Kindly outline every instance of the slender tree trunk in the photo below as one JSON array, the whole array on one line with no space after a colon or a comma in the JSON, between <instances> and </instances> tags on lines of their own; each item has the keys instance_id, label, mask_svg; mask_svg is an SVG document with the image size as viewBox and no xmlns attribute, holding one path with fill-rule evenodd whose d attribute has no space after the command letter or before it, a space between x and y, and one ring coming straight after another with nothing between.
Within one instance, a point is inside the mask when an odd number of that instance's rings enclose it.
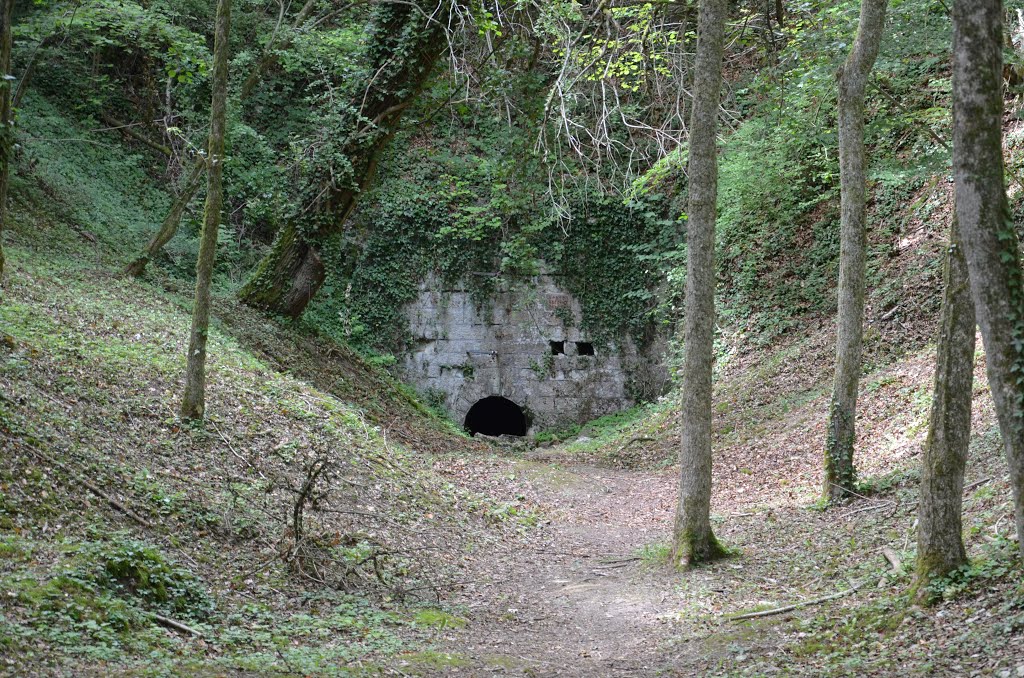
<instances>
[{"instance_id":1,"label":"slender tree trunk","mask_svg":"<svg viewBox=\"0 0 1024 678\"><path fill-rule=\"evenodd\" d=\"M424 86L436 61L447 47L445 34L448 0L443 1L441 9L428 19L413 3L378 5L372 33L369 37L368 56L373 76L364 88L360 88L351 105L362 114L352 118L353 132L344 151L352 169L353 184L326 186L320 204L308 206L308 211L316 215L315 224L289 223L282 228L274 245L238 294L244 303L277 314L298 318L320 288L326 276L320 252L327 238L342 231L359 198L374 176L379 156L391 141L404 111Z\"/></svg>"},{"instance_id":2,"label":"slender tree trunk","mask_svg":"<svg viewBox=\"0 0 1024 678\"><path fill-rule=\"evenodd\" d=\"M698 19L698 35L694 81L694 98L690 129L688 174L689 186L687 237L688 258L685 302L684 345L680 463L680 492L673 533L672 560L676 565L686 567L718 557L724 554L713 533L710 522L712 471L712 381L715 316L714 300L716 284L714 254L717 201L717 122L721 96L725 22L728 14L728 0L700 0Z\"/></svg>"},{"instance_id":3,"label":"slender tree trunk","mask_svg":"<svg viewBox=\"0 0 1024 678\"><path fill-rule=\"evenodd\" d=\"M199 157L186 179L167 216L142 253L126 266L123 272L125 276L137 277L141 276L147 265L175 235L180 225L181 220L188 205L201 185L206 166L205 159Z\"/></svg>"},{"instance_id":4,"label":"slender tree trunk","mask_svg":"<svg viewBox=\"0 0 1024 678\"><path fill-rule=\"evenodd\" d=\"M956 207L977 315L985 347L988 377L1001 431L1013 491L1016 527L1022 559L1024 555L1024 282L1018 238L1009 209L1005 186L1002 147L1003 90L1002 86L1003 8L1001 0L955 0L953 7L953 107L954 141L953 160L956 183Z\"/></svg>"},{"instance_id":5,"label":"slender tree trunk","mask_svg":"<svg viewBox=\"0 0 1024 678\"><path fill-rule=\"evenodd\" d=\"M12 88L13 80L9 79L11 68L12 34L12 8L15 0L0 0L0 77L5 78L0 84L0 281L4 272L5 259L3 247L3 232L7 222L7 208L11 153L13 145Z\"/></svg>"},{"instance_id":6,"label":"slender tree trunk","mask_svg":"<svg viewBox=\"0 0 1024 678\"><path fill-rule=\"evenodd\" d=\"M920 593L932 578L944 576L964 564L967 559L962 537L962 500L964 473L971 435L971 414L976 321L967 268L955 215L950 231L950 241L945 267L945 285L936 362L935 382L928 437L923 451L921 489L918 517L918 548L914 588Z\"/></svg>"},{"instance_id":7,"label":"slender tree trunk","mask_svg":"<svg viewBox=\"0 0 1024 678\"><path fill-rule=\"evenodd\" d=\"M187 358L186 381L180 416L185 419L202 419L205 407L205 369L211 296L210 292L223 199L223 187L222 182L227 102L230 18L230 0L218 0L216 16L210 135L208 148L207 197L197 265L196 286L190 342Z\"/></svg>"},{"instance_id":8,"label":"slender tree trunk","mask_svg":"<svg viewBox=\"0 0 1024 678\"><path fill-rule=\"evenodd\" d=\"M862 0L858 31L851 52L839 73L838 121L841 195L841 233L837 336L837 359L833 393L830 409L825 450L825 498L831 502L842 498L855 489L854 453L856 405L861 368L866 268L866 183L864 138L865 94L868 77L878 54L884 29L887 0Z\"/></svg>"}]
</instances>

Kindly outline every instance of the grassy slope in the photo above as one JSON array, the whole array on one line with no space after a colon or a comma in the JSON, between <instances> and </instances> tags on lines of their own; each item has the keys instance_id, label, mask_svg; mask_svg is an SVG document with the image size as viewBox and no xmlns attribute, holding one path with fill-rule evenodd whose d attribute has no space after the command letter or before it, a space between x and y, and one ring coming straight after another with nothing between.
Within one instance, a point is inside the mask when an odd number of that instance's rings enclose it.
<instances>
[{"instance_id":1,"label":"grassy slope","mask_svg":"<svg viewBox=\"0 0 1024 678\"><path fill-rule=\"evenodd\" d=\"M396 383L340 346L283 328L232 302L230 270L222 269L211 342L206 427L185 427L175 417L189 323L187 282L156 269L147 282L123 281L113 274L159 219L166 203L158 184L142 170L146 161L106 138L75 127L44 102L34 102L23 116L30 137L73 136L84 141L57 149L34 143L16 181L0 327L0 671L81 673L251 670L292 673L348 671L379 658L419 647L417 618L430 627L437 614L417 615L418 602L457 577L460 557L482 530L473 516L487 512L487 502L457 490L432 472L427 452L470 446L447 423L432 417ZM312 470L320 468L301 522L306 539L296 542L293 507ZM202 632L202 638L166 629L152 615L169 617ZM187 256L191 246L187 231L171 248L171 256Z\"/></svg>"}]
</instances>

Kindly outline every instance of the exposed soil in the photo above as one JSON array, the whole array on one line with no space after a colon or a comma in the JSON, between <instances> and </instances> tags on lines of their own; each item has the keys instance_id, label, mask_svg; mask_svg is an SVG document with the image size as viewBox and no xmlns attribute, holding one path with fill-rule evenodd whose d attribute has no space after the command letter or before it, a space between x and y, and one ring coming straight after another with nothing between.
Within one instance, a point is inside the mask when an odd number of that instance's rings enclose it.
<instances>
[{"instance_id":1,"label":"exposed soil","mask_svg":"<svg viewBox=\"0 0 1024 678\"><path fill-rule=\"evenodd\" d=\"M513 466L536 494L534 498L546 522L526 540L493 548L488 558L478 560L474 583L467 585L458 602L466 607L469 624L448 640L453 650L474 659L468 673L520 671L534 675L641 675L653 672L666 662L658 649L669 637L670 626L664 615L674 613L673 575L664 568L646 567L638 552L664 536L671 517L672 477L584 466L561 468L526 462Z\"/></svg>"},{"instance_id":2,"label":"exposed soil","mask_svg":"<svg viewBox=\"0 0 1024 678\"><path fill-rule=\"evenodd\" d=\"M398 671L421 674L569 676L718 675L798 674L803 675L1024 675L1024 660L1014 649L1024 638L1024 615L1013 604L1012 580L933 608L910 607L904 596L910 580L916 481L898 478L885 493L823 512L775 497L772 477L734 513L729 492L715 494L716 532L739 555L687 573L674 572L662 562L675 502L675 472L640 472L575 464L566 459L492 458L454 462L459 474L477 486L507 484L543 516L541 526L480 549L455 606L468 622L464 628L440 630L436 641L452 661L434 669L398 664ZM998 446L981 449L968 478L968 525L1006 510ZM850 595L750 621L732 622L730 615L825 597L856 587ZM995 538L988 531L973 540L974 552ZM883 548L901 559L898 570L883 555Z\"/></svg>"}]
</instances>

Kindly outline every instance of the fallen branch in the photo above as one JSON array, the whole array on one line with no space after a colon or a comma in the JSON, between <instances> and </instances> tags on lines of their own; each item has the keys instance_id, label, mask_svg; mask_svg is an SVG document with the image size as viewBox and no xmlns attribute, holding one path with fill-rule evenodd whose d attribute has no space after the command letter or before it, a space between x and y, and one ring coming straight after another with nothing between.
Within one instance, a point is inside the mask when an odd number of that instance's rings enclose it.
<instances>
[{"instance_id":1,"label":"fallen branch","mask_svg":"<svg viewBox=\"0 0 1024 678\"><path fill-rule=\"evenodd\" d=\"M879 321L882 322L888 321L890 319L900 310L900 305L898 304L895 306L880 317Z\"/></svg>"},{"instance_id":2,"label":"fallen branch","mask_svg":"<svg viewBox=\"0 0 1024 678\"><path fill-rule=\"evenodd\" d=\"M838 516L838 519L843 519L864 512L877 510L895 505L895 502L889 501L885 501L880 503L852 510Z\"/></svg>"},{"instance_id":3,"label":"fallen branch","mask_svg":"<svg viewBox=\"0 0 1024 678\"><path fill-rule=\"evenodd\" d=\"M166 627L170 628L190 634L203 639L203 633L195 629L175 620L154 613L150 613L153 619L160 624Z\"/></svg>"},{"instance_id":4,"label":"fallen branch","mask_svg":"<svg viewBox=\"0 0 1024 678\"><path fill-rule=\"evenodd\" d=\"M75 471L42 450L27 444L16 438L4 436L9 440L23 449L27 450L46 462L61 469L70 476L73 481L84 487L116 509L142 526L152 530L154 526L117 499L105 493L88 480L76 473Z\"/></svg>"},{"instance_id":5,"label":"fallen branch","mask_svg":"<svg viewBox=\"0 0 1024 678\"><path fill-rule=\"evenodd\" d=\"M776 608L727 617L728 620L734 622L779 614L837 599L851 595L859 589L861 585L854 585L849 589L833 594Z\"/></svg>"},{"instance_id":6,"label":"fallen branch","mask_svg":"<svg viewBox=\"0 0 1024 678\"><path fill-rule=\"evenodd\" d=\"M903 569L902 562L894 550L889 547L883 547L881 550L883 557L889 562L892 567L894 572L898 574L903 574Z\"/></svg>"},{"instance_id":7,"label":"fallen branch","mask_svg":"<svg viewBox=\"0 0 1024 678\"><path fill-rule=\"evenodd\" d=\"M634 562L638 560L643 560L643 558L637 555L630 555L626 556L613 556L612 558L605 560L598 560L599 563L603 565L613 565L622 562Z\"/></svg>"},{"instance_id":8,"label":"fallen branch","mask_svg":"<svg viewBox=\"0 0 1024 678\"><path fill-rule=\"evenodd\" d=\"M964 487L963 491L966 492L989 482L995 478L989 477L983 479L976 481Z\"/></svg>"},{"instance_id":9,"label":"fallen branch","mask_svg":"<svg viewBox=\"0 0 1024 678\"><path fill-rule=\"evenodd\" d=\"M137 141L158 152L167 157L172 157L173 153L172 149L151 139L144 134L134 129L134 125L125 123L105 113L100 117L110 126L107 130L114 131L120 131Z\"/></svg>"},{"instance_id":10,"label":"fallen branch","mask_svg":"<svg viewBox=\"0 0 1024 678\"><path fill-rule=\"evenodd\" d=\"M640 558L636 558L625 561L604 565L597 565L592 572L596 574L602 574L597 570L602 570L617 569L629 566L634 562L641 560Z\"/></svg>"}]
</instances>

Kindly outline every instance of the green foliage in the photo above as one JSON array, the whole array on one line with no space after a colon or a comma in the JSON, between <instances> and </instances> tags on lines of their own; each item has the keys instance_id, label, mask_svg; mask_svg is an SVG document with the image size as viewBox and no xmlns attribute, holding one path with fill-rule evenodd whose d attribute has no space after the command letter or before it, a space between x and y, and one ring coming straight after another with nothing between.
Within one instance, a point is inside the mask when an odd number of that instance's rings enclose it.
<instances>
[{"instance_id":1,"label":"green foliage","mask_svg":"<svg viewBox=\"0 0 1024 678\"><path fill-rule=\"evenodd\" d=\"M90 133L84 124L72 120L52 103L37 96L30 91L25 100L21 127L28 140L23 151L21 168L32 172L37 184L28 190L46 192L39 199L53 213L57 213L87 232L114 251L131 252L158 226L169 206L169 199L147 173L145 158L112 144L98 134Z\"/></svg>"},{"instance_id":2,"label":"green foliage","mask_svg":"<svg viewBox=\"0 0 1024 678\"><path fill-rule=\"evenodd\" d=\"M523 138L508 139L508 129L498 120L492 124L478 123L474 135L457 128L449 136L435 128L431 137L402 137L388 154L385 173L359 213L357 232L366 236L358 248L352 246L353 233L338 237L326 252L329 275L321 294L307 312L306 321L365 350L394 350L407 342L402 307L416 298L421 282L431 275L447 285L464 285L482 309L500 281L514 282L539 272L541 261L562 274L565 286L582 301L584 327L600 340L613 341L626 331L641 342L649 335L660 277L659 263L650 256L662 247L666 225L660 218L657 198L646 198L627 205L610 195L581 197L573 203L573 221L563 227L542 202L545 188L532 180L515 154Z\"/></svg>"},{"instance_id":3,"label":"green foliage","mask_svg":"<svg viewBox=\"0 0 1024 678\"><path fill-rule=\"evenodd\" d=\"M1018 547L1013 541L1003 537L986 546L984 554L945 576L929 582L926 592L926 599L931 604L946 600L952 600L968 594L973 594L996 581L1008 578L1020 579L1022 568L1017 559ZM1024 628L1024 588L1004 604L1007 615L1007 632Z\"/></svg>"},{"instance_id":4,"label":"green foliage","mask_svg":"<svg viewBox=\"0 0 1024 678\"><path fill-rule=\"evenodd\" d=\"M95 581L106 589L121 595L135 597L147 606L178 616L184 616L195 619L206 619L214 609L214 602L201 582L187 570L166 558L155 546L131 539L114 538L111 542L88 545L84 550L90 561L98 563L100 569L95 575Z\"/></svg>"},{"instance_id":5,"label":"green foliage","mask_svg":"<svg viewBox=\"0 0 1024 678\"><path fill-rule=\"evenodd\" d=\"M791 7L777 59L755 71L736 89L736 104L745 119L727 140L721 156L719 181L718 268L723 281L721 313L726 321L743 323L747 338L761 343L796 328L804 315L832 310L838 261L838 142L835 129L836 69L846 56L855 31L859 2L828 3L815 1ZM885 40L869 96L866 136L875 201L870 226L884 244L888 232L898 232L902 225L894 218L924 178L948 166L948 151L934 140L947 135L949 83L948 64L949 17L940 5L921 0L893 3ZM676 158L668 157L635 187L638 191L662 189L670 182L683 186ZM671 298L681 299L684 276L681 253L667 276ZM878 263L890 252L876 246L869 257L871 284L885 284L877 276ZM685 204L680 195L675 205Z\"/></svg>"},{"instance_id":6,"label":"green foliage","mask_svg":"<svg viewBox=\"0 0 1024 678\"><path fill-rule=\"evenodd\" d=\"M671 544L658 542L656 543L646 544L636 551L636 556L646 565L652 567L666 566L669 562L671 553Z\"/></svg>"},{"instance_id":7,"label":"green foliage","mask_svg":"<svg viewBox=\"0 0 1024 678\"><path fill-rule=\"evenodd\" d=\"M466 619L457 616L439 609L428 608L420 611L415 614L413 622L418 626L440 630L451 628L457 629L465 627L468 623Z\"/></svg>"},{"instance_id":8,"label":"green foliage","mask_svg":"<svg viewBox=\"0 0 1024 678\"><path fill-rule=\"evenodd\" d=\"M659 313L658 296L664 273L662 253L670 249L675 227L674 222L663 218L664 207L659 196L644 197L628 203L608 195L583 198L574 207L574 219L566 230L549 227L547 251L551 253L549 262L562 272L565 286L581 303L584 329L598 342L611 343L627 333L641 346L649 340L653 329L664 317Z\"/></svg>"},{"instance_id":9,"label":"green foliage","mask_svg":"<svg viewBox=\"0 0 1024 678\"><path fill-rule=\"evenodd\" d=\"M563 429L552 431L541 431L535 434L535 439L538 443L571 441L566 447L567 451L586 454L601 451L611 453L621 446L623 442L637 435L639 429L650 423L652 416L665 408L665 402L641 404L625 410L600 417L585 424L579 424ZM570 440L578 437L586 438L587 440Z\"/></svg>"},{"instance_id":10,"label":"green foliage","mask_svg":"<svg viewBox=\"0 0 1024 678\"><path fill-rule=\"evenodd\" d=\"M838 258L838 216L833 206L836 193L832 181L837 171L834 160L817 166L806 145L787 141L782 131L767 121L755 119L742 126L730 139L720 170L720 225L718 231L719 271L728 281L725 292L723 316L732 319L744 319L770 335L782 333L794 327L800 314L826 309L831 303ZM756 182L749 181L752 175L760 179Z\"/></svg>"},{"instance_id":11,"label":"green foliage","mask_svg":"<svg viewBox=\"0 0 1024 678\"><path fill-rule=\"evenodd\" d=\"M657 26L658 10L654 4L648 3L622 7L615 7L610 10L611 17L627 30L613 36L607 33L584 34L570 56L574 66L581 72L583 78L592 81L606 81L617 85L627 92L636 92L648 84L648 73L652 72L664 76L671 75L668 53L681 42L681 37L676 30L663 31ZM556 46L553 51L556 57L564 58L567 50ZM591 69L589 65L597 61L601 67Z\"/></svg>"},{"instance_id":12,"label":"green foliage","mask_svg":"<svg viewBox=\"0 0 1024 678\"><path fill-rule=\"evenodd\" d=\"M168 79L180 85L191 85L206 78L210 57L204 35L179 24L171 11L159 4L145 5L127 0L89 0L85 2L59 2L34 10L17 28L18 38L33 43L45 42L48 54L38 60L39 75L32 83L46 93L64 98L81 113L95 113L107 104L148 105L126 93L120 80L126 70L136 70L135 62L142 62L149 72L139 74L160 81L146 84L151 87L161 87Z\"/></svg>"},{"instance_id":13,"label":"green foliage","mask_svg":"<svg viewBox=\"0 0 1024 678\"><path fill-rule=\"evenodd\" d=\"M166 558L157 547L112 532L100 540L79 542L67 540L60 544L60 564L52 568L47 578L41 579L29 570L30 561L23 557L21 566L6 569L0 581L21 623L5 642L30 643L41 640L94 659L112 660L120 657L125 650L133 651L140 645L159 644L150 634L155 632L150 612L155 611L190 620L208 620L214 608L214 601L201 582L190 572ZM15 542L5 539L2 543L12 555L27 554L33 542Z\"/></svg>"}]
</instances>

